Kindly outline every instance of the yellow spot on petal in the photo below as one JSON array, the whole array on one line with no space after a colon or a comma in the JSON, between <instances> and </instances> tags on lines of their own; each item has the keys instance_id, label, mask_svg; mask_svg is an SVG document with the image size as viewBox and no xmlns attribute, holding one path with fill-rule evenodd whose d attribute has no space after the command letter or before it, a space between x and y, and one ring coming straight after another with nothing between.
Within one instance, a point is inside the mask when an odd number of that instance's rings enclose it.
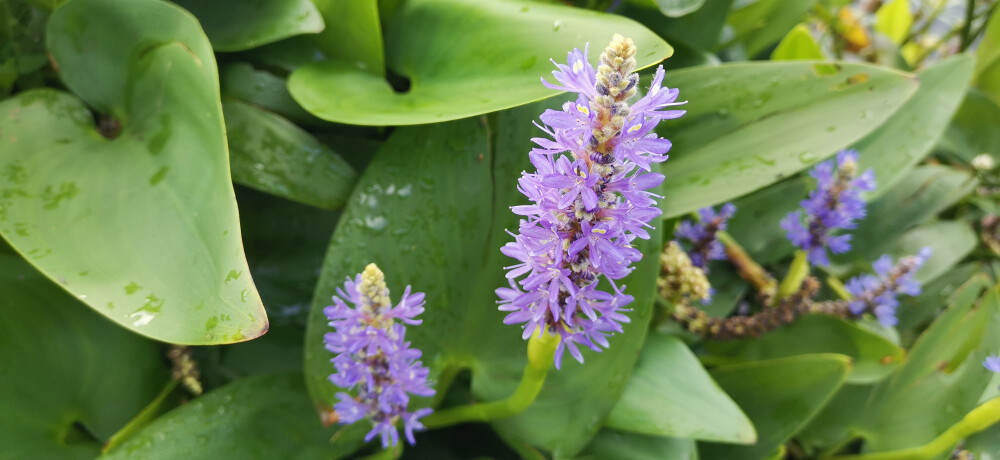
<instances>
[{"instance_id":1,"label":"yellow spot on petal","mask_svg":"<svg viewBox=\"0 0 1000 460\"><path fill-rule=\"evenodd\" d=\"M631 133L639 130L642 126L642 124L641 123L631 127L626 131L629 133Z\"/></svg>"},{"instance_id":2,"label":"yellow spot on petal","mask_svg":"<svg viewBox=\"0 0 1000 460\"><path fill-rule=\"evenodd\" d=\"M574 73L578 72L583 68L583 64L582 61L578 61L574 63L573 67L573 71Z\"/></svg>"},{"instance_id":3,"label":"yellow spot on petal","mask_svg":"<svg viewBox=\"0 0 1000 460\"><path fill-rule=\"evenodd\" d=\"M595 228L591 230L594 233L601 234L605 234L607 230L603 229Z\"/></svg>"},{"instance_id":4,"label":"yellow spot on petal","mask_svg":"<svg viewBox=\"0 0 1000 460\"><path fill-rule=\"evenodd\" d=\"M578 111L587 115L591 114L590 113L589 108L583 105L579 104L577 104L577 107Z\"/></svg>"}]
</instances>

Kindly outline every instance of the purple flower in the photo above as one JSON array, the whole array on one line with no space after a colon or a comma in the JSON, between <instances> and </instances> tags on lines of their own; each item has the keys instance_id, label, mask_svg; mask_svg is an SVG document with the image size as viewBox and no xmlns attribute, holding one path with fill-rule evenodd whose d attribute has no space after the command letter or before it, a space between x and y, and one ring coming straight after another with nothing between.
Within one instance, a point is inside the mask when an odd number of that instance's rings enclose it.
<instances>
[{"instance_id":1,"label":"purple flower","mask_svg":"<svg viewBox=\"0 0 1000 460\"><path fill-rule=\"evenodd\" d=\"M543 83L550 88L577 93L576 100L564 103L561 110L548 110L540 116L547 137L532 139L538 145L528 155L536 171L523 173L517 188L532 203L511 208L515 214L523 216L513 240L500 250L518 262L505 268L510 286L497 289L501 311L507 312L505 324L523 324L523 338L528 339L539 327L561 336L554 362L559 369L565 351L582 363L581 347L597 351L609 346L608 336L623 332L622 323L630 322L625 307L633 301L615 281L627 276L643 255L631 245L636 238L651 238L646 230L661 213L654 200L661 197L652 192L664 179L662 174L650 172L651 164L666 161L670 142L657 136L654 129L660 120L680 117L684 111L662 109L676 105L677 89L662 88L663 70L660 66L648 93L630 106L628 102L637 92L638 75L633 72L635 47L631 40L616 36L601 57L598 70L586 60L586 51L572 50L566 65L558 64L553 74L559 84ZM610 288L598 287L602 277Z\"/></svg>"},{"instance_id":2,"label":"purple flower","mask_svg":"<svg viewBox=\"0 0 1000 460\"><path fill-rule=\"evenodd\" d=\"M675 236L678 240L685 239L690 242L691 249L687 251L693 265L703 269L707 272L707 265L709 260L726 260L725 250L721 242L717 240L717 232L726 229L727 221L736 213L736 207L731 203L727 203L717 212L711 207L706 207L699 210L700 223L687 220L681 222L675 232Z\"/></svg>"},{"instance_id":3,"label":"purple flower","mask_svg":"<svg viewBox=\"0 0 1000 460\"><path fill-rule=\"evenodd\" d=\"M809 262L814 265L824 266L829 265L827 249L835 254L844 253L850 249L850 234L832 234L836 229L852 229L856 227L855 221L866 217L865 203L861 196L861 192L874 190L876 185L873 171L870 169L857 176L857 152L853 150L843 150L837 153L835 168L834 161L828 161L818 164L809 174L817 180L817 188L810 193L809 197L800 203L805 212L804 222L801 210L790 213L781 223L781 227L786 231L787 237L794 245L807 252Z\"/></svg>"},{"instance_id":4,"label":"purple flower","mask_svg":"<svg viewBox=\"0 0 1000 460\"><path fill-rule=\"evenodd\" d=\"M914 279L914 275L930 256L931 248L924 247L914 256L902 257L895 266L890 255L884 255L872 264L876 275L865 274L850 279L846 284L846 289L852 296L852 300L847 304L853 315L859 315L867 311L874 313L880 323L886 326L893 326L897 324L896 311L899 304L896 298L898 294L905 294L911 296L918 296L921 291L920 283Z\"/></svg>"},{"instance_id":5,"label":"purple flower","mask_svg":"<svg viewBox=\"0 0 1000 460\"><path fill-rule=\"evenodd\" d=\"M389 291L384 281L384 275L375 264L370 264L354 280L348 279L333 298L334 304L325 308L324 312L335 331L326 334L324 340L326 348L337 355L331 361L336 371L329 379L332 383L347 390L356 389L356 397L343 391L337 394L339 401L334 407L341 424L351 424L367 417L371 419L373 427L365 438L366 442L379 435L384 449L397 444L398 440L397 422L402 422L406 438L410 444L414 444L413 431L424 428L418 419L431 413L429 407L408 413L409 395L430 396L436 392L428 386L427 378L429 370L420 363L421 352L405 341L405 324L416 325L422 322L414 318L424 311L424 293L412 293L408 285L399 303L394 307L389 301Z\"/></svg>"},{"instance_id":6,"label":"purple flower","mask_svg":"<svg viewBox=\"0 0 1000 460\"><path fill-rule=\"evenodd\" d=\"M1000 356L988 356L983 363L984 367L993 372L1000 373Z\"/></svg>"}]
</instances>

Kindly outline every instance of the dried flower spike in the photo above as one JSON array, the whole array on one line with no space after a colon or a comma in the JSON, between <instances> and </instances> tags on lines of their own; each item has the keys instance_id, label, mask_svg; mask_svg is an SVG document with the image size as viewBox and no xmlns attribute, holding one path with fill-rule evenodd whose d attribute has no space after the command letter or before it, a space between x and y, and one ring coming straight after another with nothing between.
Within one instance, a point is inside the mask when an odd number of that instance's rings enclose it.
<instances>
[{"instance_id":1,"label":"dried flower spike","mask_svg":"<svg viewBox=\"0 0 1000 460\"><path fill-rule=\"evenodd\" d=\"M920 283L914 278L916 272L924 264L931 254L931 248L925 247L920 250L917 255L904 257L894 266L890 255L884 255L872 264L876 275L865 274L850 279L846 284L846 289L853 297L848 306L853 315L860 315L866 311L873 313L884 326L893 326L897 324L896 311L899 304L896 298L898 294L905 294L911 296L919 295L921 291Z\"/></svg>"},{"instance_id":2,"label":"dried flower spike","mask_svg":"<svg viewBox=\"0 0 1000 460\"><path fill-rule=\"evenodd\" d=\"M338 355L331 360L336 370L330 377L331 382L344 389L356 388L357 397L344 392L336 394L340 400L335 406L338 421L343 424L351 424L367 417L371 419L374 426L365 438L366 442L380 434L383 447L395 446L398 441L397 422L402 421L406 438L410 444L414 444L413 431L424 428L418 419L431 413L430 407L411 412L407 411L410 395L431 396L436 392L428 386L427 378L429 371L419 360L421 351L410 347L410 343L405 341L405 324L416 325L422 322L413 318L424 311L424 293L410 293L411 287L407 286L399 303L395 307L391 303L383 272L374 264L370 264L354 280L348 279L333 298L334 304L323 309L335 331L325 335L324 340L327 349Z\"/></svg>"},{"instance_id":3,"label":"dried flower spike","mask_svg":"<svg viewBox=\"0 0 1000 460\"><path fill-rule=\"evenodd\" d=\"M707 271L707 265L710 260L726 260L726 254L724 246L717 238L718 231L726 229L727 221L736 213L736 207L731 203L725 203L717 213L713 207L705 207L698 211L700 222L694 222L690 220L685 220L681 222L675 232L675 236L678 240L685 239L689 241L691 248L687 251L692 263L696 266Z\"/></svg>"},{"instance_id":4,"label":"dried flower spike","mask_svg":"<svg viewBox=\"0 0 1000 460\"><path fill-rule=\"evenodd\" d=\"M533 138L538 147L528 153L536 172L523 172L518 188L533 204L513 207L514 213L524 216L514 240L503 247L502 252L520 262L507 268L511 287L497 289L502 311L511 312L504 320L507 324L523 323L525 340L540 326L561 337L554 361L558 369L565 350L582 363L581 345L596 351L609 346L607 335L623 331L621 323L630 322L622 309L634 299L613 281L627 276L642 254L631 245L635 238L649 239L646 229L661 212L654 198L661 198L650 191L664 180L661 174L650 172L650 164L665 161L671 143L652 132L660 120L680 117L685 111L662 110L676 104L677 90L661 87L665 71L660 66L646 95L630 106L628 100L637 93L638 75L634 73L636 48L631 39L616 35L602 54L596 71L578 48L569 53L567 65L559 64L553 74L560 84L543 83L550 88L578 93L576 100L542 114L543 129L551 138ZM609 281L611 293L597 288L600 276Z\"/></svg>"},{"instance_id":5,"label":"dried flower spike","mask_svg":"<svg viewBox=\"0 0 1000 460\"><path fill-rule=\"evenodd\" d=\"M857 152L853 150L841 150L836 157L836 167L833 160L819 163L809 174L818 181L817 187L801 205L805 211L805 222L803 222L802 210L792 212L781 222L781 226L787 233L787 237L794 245L807 252L809 262L814 265L825 266L829 265L827 249L835 254L844 253L850 249L850 234L832 234L836 229L852 229L856 227L855 221L864 217L866 213L864 201L861 196L861 192L874 190L876 185L873 171L870 169L857 176Z\"/></svg>"}]
</instances>

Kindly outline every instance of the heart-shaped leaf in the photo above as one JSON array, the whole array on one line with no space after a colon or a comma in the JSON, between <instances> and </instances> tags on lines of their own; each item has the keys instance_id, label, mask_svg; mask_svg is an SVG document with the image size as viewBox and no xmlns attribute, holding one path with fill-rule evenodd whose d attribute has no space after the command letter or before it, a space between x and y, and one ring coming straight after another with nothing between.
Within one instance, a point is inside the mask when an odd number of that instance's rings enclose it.
<instances>
[{"instance_id":1,"label":"heart-shaped leaf","mask_svg":"<svg viewBox=\"0 0 1000 460\"><path fill-rule=\"evenodd\" d=\"M805 315L792 324L769 333L757 339L721 342L709 342L704 346L712 353L726 356L740 361L769 359L813 353L839 353L852 358L852 369L846 381L853 383L866 383L880 380L893 371L903 359L903 350L880 335L860 327L854 323L823 315Z\"/></svg>"},{"instance_id":2,"label":"heart-shaped leaf","mask_svg":"<svg viewBox=\"0 0 1000 460\"><path fill-rule=\"evenodd\" d=\"M385 76L385 61L378 0L313 0L327 22L327 28L313 40L329 58L346 62L374 75Z\"/></svg>"},{"instance_id":3,"label":"heart-shaped leaf","mask_svg":"<svg viewBox=\"0 0 1000 460\"><path fill-rule=\"evenodd\" d=\"M216 51L238 51L250 49L296 35L318 33L324 29L323 18L311 0L243 0L235 2L216 0L174 0L174 2L194 14L198 19Z\"/></svg>"},{"instance_id":4,"label":"heart-shaped leaf","mask_svg":"<svg viewBox=\"0 0 1000 460\"><path fill-rule=\"evenodd\" d=\"M358 448L357 433L363 427L359 425L338 437L338 442L330 443L330 438L337 432L335 428L324 429L317 418L303 386L301 373L256 376L242 379L204 395L158 418L131 436L104 457L108 459L135 458L162 459L191 458L280 458L294 453L295 458L312 459L344 458Z\"/></svg>"},{"instance_id":5,"label":"heart-shaped leaf","mask_svg":"<svg viewBox=\"0 0 1000 460\"><path fill-rule=\"evenodd\" d=\"M392 294L397 297L407 284L427 295L423 324L408 328L407 336L422 352L435 377L448 365L472 368L474 398L481 401L502 399L513 393L525 364L526 346L517 327L502 325L503 313L497 310L494 289L506 286L503 267L509 262L498 249L511 238L502 230L517 228L517 217L508 207L527 202L515 188L521 172L531 167L526 154L537 131L529 122L546 108L559 106L562 101L551 101L502 112L493 117L398 129L393 133L361 177L332 238L315 297L306 338L306 382L317 406L330 406L338 389L329 382L331 354L322 347L322 336L329 330L322 309L347 276L354 276L370 261L382 267ZM515 445L531 444L561 455L572 455L585 446L621 393L637 357L650 318L656 269L659 234L637 245L647 254L632 276L624 281L635 300L625 334L612 337L610 349L600 353L585 352L584 366L566 358L562 371L552 371L540 396L525 413L493 423L504 439Z\"/></svg>"},{"instance_id":6,"label":"heart-shaped leaf","mask_svg":"<svg viewBox=\"0 0 1000 460\"><path fill-rule=\"evenodd\" d=\"M665 197L661 204L665 217L676 216L744 195L804 169L858 140L887 120L916 89L917 81L910 76L887 69L860 64L830 64L791 61L781 62L727 64L716 67L691 68L668 72L665 83L680 89L680 98L690 100L685 117L659 125L658 133L674 142L670 160L661 165L666 176Z\"/></svg>"},{"instance_id":7,"label":"heart-shaped leaf","mask_svg":"<svg viewBox=\"0 0 1000 460\"><path fill-rule=\"evenodd\" d=\"M94 458L100 451L101 445L155 397L169 377L157 344L119 328L82 306L19 258L0 253L0 316L0 366L5 375L0 381L0 402L3 406L3 414L0 418L0 458Z\"/></svg>"},{"instance_id":8,"label":"heart-shaped leaf","mask_svg":"<svg viewBox=\"0 0 1000 460\"><path fill-rule=\"evenodd\" d=\"M233 100L223 103L227 134L232 155L230 163L234 180L244 185L299 202L327 209L337 209L345 203L357 177L352 167L341 157L303 130L282 117L238 101Z\"/></svg>"},{"instance_id":9,"label":"heart-shaped leaf","mask_svg":"<svg viewBox=\"0 0 1000 460\"><path fill-rule=\"evenodd\" d=\"M642 26L626 18L564 6L515 0L488 2L473 0L409 0L398 7L387 23L385 34L386 64L390 70L409 80L409 89L397 91L380 75L359 69L354 63L332 60L308 64L296 70L289 79L289 88L292 95L306 110L325 120L358 125L407 125L442 122L505 109L552 96L552 91L539 84L539 78L549 75L553 67L549 59L562 60L569 50L591 43L590 59L594 60L615 32L632 37L636 44L638 68L647 67L670 56L672 49L660 38Z\"/></svg>"},{"instance_id":10,"label":"heart-shaped leaf","mask_svg":"<svg viewBox=\"0 0 1000 460\"><path fill-rule=\"evenodd\" d=\"M44 274L102 314L140 334L168 342L198 344L238 342L258 336L267 330L267 319L243 256L238 217L228 167L229 163L212 50L194 18L176 6L156 0L121 2L110 0L78 0L67 4L55 12L48 27L48 45L67 85L87 102L112 116L98 128L85 104L71 95L47 89L27 92L0 104L0 143L7 145L0 152L0 234ZM114 139L105 138L116 125L121 130Z\"/></svg>"},{"instance_id":11,"label":"heart-shaped leaf","mask_svg":"<svg viewBox=\"0 0 1000 460\"><path fill-rule=\"evenodd\" d=\"M753 444L757 438L754 428L747 417L725 392L713 381L696 357L681 340L671 336L654 334L647 338L638 362L621 398L609 414L605 426L617 430L652 435L744 444Z\"/></svg>"},{"instance_id":12,"label":"heart-shaped leaf","mask_svg":"<svg viewBox=\"0 0 1000 460\"><path fill-rule=\"evenodd\" d=\"M849 371L850 361L846 356L834 354L805 355L719 367L711 371L712 376L749 416L757 430L759 437L757 444L750 446L706 443L700 445L700 453L704 458L747 459L761 459L771 454L783 443L791 437L821 409L841 386Z\"/></svg>"}]
</instances>

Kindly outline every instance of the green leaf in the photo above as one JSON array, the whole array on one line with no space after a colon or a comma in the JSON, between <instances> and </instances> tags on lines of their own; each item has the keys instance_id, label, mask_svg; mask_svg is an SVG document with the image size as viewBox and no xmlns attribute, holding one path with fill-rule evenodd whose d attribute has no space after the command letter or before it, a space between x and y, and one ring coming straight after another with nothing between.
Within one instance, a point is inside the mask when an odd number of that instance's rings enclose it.
<instances>
[{"instance_id":1,"label":"green leaf","mask_svg":"<svg viewBox=\"0 0 1000 460\"><path fill-rule=\"evenodd\" d=\"M913 17L909 9L909 2L906 0L891 0L881 6L875 14L875 19L874 30L884 35L897 45L900 45L907 36L913 23Z\"/></svg>"},{"instance_id":2,"label":"green leaf","mask_svg":"<svg viewBox=\"0 0 1000 460\"><path fill-rule=\"evenodd\" d=\"M1000 105L979 89L970 88L941 141L941 147L969 163L979 154L990 154L995 161L1000 164Z\"/></svg>"},{"instance_id":3,"label":"green leaf","mask_svg":"<svg viewBox=\"0 0 1000 460\"><path fill-rule=\"evenodd\" d=\"M383 47L383 40L377 0L314 0L328 27L313 40L330 59L342 61L381 78L385 75L385 57Z\"/></svg>"},{"instance_id":4,"label":"green leaf","mask_svg":"<svg viewBox=\"0 0 1000 460\"><path fill-rule=\"evenodd\" d=\"M4 378L0 380L0 396L4 414L0 419L0 458L95 458L104 442L154 398L170 377L157 344L121 329L85 308L17 257L0 253L0 315L0 369L6 369Z\"/></svg>"},{"instance_id":5,"label":"green leaf","mask_svg":"<svg viewBox=\"0 0 1000 460\"><path fill-rule=\"evenodd\" d=\"M713 48L725 23L726 15L730 8L731 0L715 0L704 3L702 7L690 14L677 18L671 18L661 14L656 14L652 9L655 5L654 0L635 1L636 5L625 3L615 12L641 23L661 36L667 39L679 39L695 49L709 50ZM663 65L668 68L676 67L670 60Z\"/></svg>"},{"instance_id":6,"label":"green leaf","mask_svg":"<svg viewBox=\"0 0 1000 460\"><path fill-rule=\"evenodd\" d=\"M0 234L44 274L97 311L133 331L163 341L188 344L230 343L255 338L267 330L267 319L243 255L238 216L229 173L229 162L212 51L193 17L177 7L160 1L76 0L57 10L50 21L48 41L53 56L62 70L64 82L92 106L111 113L121 124L121 134L112 140L102 136L108 125L97 128L85 103L67 94L47 89L23 93L0 104L0 142L9 146L0 151L0 173L6 178L0 192ZM107 64L94 66L95 59Z\"/></svg>"},{"instance_id":7,"label":"green leaf","mask_svg":"<svg viewBox=\"0 0 1000 460\"><path fill-rule=\"evenodd\" d=\"M957 289L983 270L980 264L973 262L969 262L953 268L922 287L922 293L917 297L910 297L900 298L900 306L898 310L899 323L896 327L900 332L904 345L912 344L920 333L946 308L948 299Z\"/></svg>"},{"instance_id":8,"label":"green leaf","mask_svg":"<svg viewBox=\"0 0 1000 460\"><path fill-rule=\"evenodd\" d=\"M748 418L724 391L711 379L698 360L682 341L672 336L654 334L648 337L632 376L629 380L621 397L608 416L604 426L615 430L652 435L743 444L753 444L758 437Z\"/></svg>"},{"instance_id":9,"label":"green leaf","mask_svg":"<svg viewBox=\"0 0 1000 460\"><path fill-rule=\"evenodd\" d=\"M828 64L797 62L729 63L718 67L684 69L667 73L666 81L680 89L680 98L690 100L685 117L659 124L658 133L674 142L670 160L660 165L668 179L665 183L665 198L661 204L666 219L744 195L811 166L870 133L889 118L915 90L918 82L910 76L887 69L865 65L841 63L830 74Z\"/></svg>"},{"instance_id":10,"label":"green leaf","mask_svg":"<svg viewBox=\"0 0 1000 460\"><path fill-rule=\"evenodd\" d=\"M341 157L300 128L283 118L238 101L227 101L222 104L232 156L230 162L234 181L252 188L306 204L329 209L338 209L345 203L357 176L352 167Z\"/></svg>"},{"instance_id":11,"label":"green leaf","mask_svg":"<svg viewBox=\"0 0 1000 460\"><path fill-rule=\"evenodd\" d=\"M265 70L255 69L251 64L243 62L235 62L222 67L220 73L221 92L223 96L237 99L276 113L300 125L312 125L329 124L313 116L307 112L293 100L288 92L286 79Z\"/></svg>"},{"instance_id":12,"label":"green leaf","mask_svg":"<svg viewBox=\"0 0 1000 460\"><path fill-rule=\"evenodd\" d=\"M638 48L638 68L647 67L670 56L672 49L661 39L640 25L622 17L563 6L522 1L484 2L473 0L411 0L400 5L386 27L386 64L391 71L409 80L410 89L398 93L383 77L359 69L353 64L332 60L305 65L292 73L288 83L291 94L306 110L325 120L358 125L408 125L441 122L495 111L550 97L553 92L538 81L553 69L550 58L561 60L573 48L591 44L591 60L595 59L614 33L630 36Z\"/></svg>"},{"instance_id":13,"label":"green leaf","mask_svg":"<svg viewBox=\"0 0 1000 460\"><path fill-rule=\"evenodd\" d=\"M894 376L882 382L875 390L859 422L858 430L866 439L865 450L873 452L896 450L921 445L936 437L975 407L992 377L992 373L981 364L987 355L996 354L1000 348L1000 336L994 332L1000 327L1000 287L993 287L979 298L980 289L966 289L957 294L951 308L939 318L921 337L912 349L908 360Z\"/></svg>"},{"instance_id":14,"label":"green leaf","mask_svg":"<svg viewBox=\"0 0 1000 460\"><path fill-rule=\"evenodd\" d=\"M792 29L779 43L771 55L771 60L821 60L825 58L824 54L820 47L811 34L808 27L804 24L799 24Z\"/></svg>"},{"instance_id":15,"label":"green leaf","mask_svg":"<svg viewBox=\"0 0 1000 460\"><path fill-rule=\"evenodd\" d=\"M720 367L711 371L711 375L719 384L740 406L750 418L757 430L759 438L757 444L751 446L705 443L700 445L700 453L704 458L747 459L761 459L771 454L815 416L841 386L850 369L850 360L846 356L834 354L816 354L745 363Z\"/></svg>"},{"instance_id":16,"label":"green leaf","mask_svg":"<svg viewBox=\"0 0 1000 460\"><path fill-rule=\"evenodd\" d=\"M684 16L694 12L701 8L704 4L706 0L656 0L656 4L659 9L665 16L673 18Z\"/></svg>"},{"instance_id":17,"label":"green leaf","mask_svg":"<svg viewBox=\"0 0 1000 460\"><path fill-rule=\"evenodd\" d=\"M935 63L917 74L920 85L916 93L905 102L901 108L875 131L850 147L860 151L859 164L861 168L870 168L874 170L879 187L872 196L876 196L887 190L913 167L930 153L941 138L968 88L973 62L968 55L956 55Z\"/></svg>"},{"instance_id":18,"label":"green leaf","mask_svg":"<svg viewBox=\"0 0 1000 460\"><path fill-rule=\"evenodd\" d=\"M931 219L939 213L963 198L974 189L978 182L975 177L965 172L949 167L933 165L915 167L880 197L869 204L867 216L860 222L857 229L852 231L852 251L833 258L836 264L853 263L853 268L864 270L870 269L871 263L894 245L907 230Z\"/></svg>"},{"instance_id":19,"label":"green leaf","mask_svg":"<svg viewBox=\"0 0 1000 460\"><path fill-rule=\"evenodd\" d=\"M705 343L706 350L715 355L722 355L738 361L762 360L814 353L837 353L851 357L851 371L846 381L850 383L867 383L880 380L893 371L903 359L904 351L883 337L848 321L824 315L805 315L790 325L780 328L757 339Z\"/></svg>"},{"instance_id":20,"label":"green leaf","mask_svg":"<svg viewBox=\"0 0 1000 460\"><path fill-rule=\"evenodd\" d=\"M740 2L729 14L726 18L726 23L732 30L732 38L720 47L725 47L737 42L743 42L748 57L753 57L785 36L794 26L802 21L816 0L756 0L748 2Z\"/></svg>"},{"instance_id":21,"label":"green leaf","mask_svg":"<svg viewBox=\"0 0 1000 460\"><path fill-rule=\"evenodd\" d=\"M360 179L333 236L315 296L306 338L306 376L311 395L318 406L330 406L337 390L328 380L331 354L322 347L322 336L329 330L322 309L346 277L359 273L368 262L377 263L386 274L391 294L397 299L407 284L426 295L427 306L422 325L408 328L407 337L422 353L434 376L449 364L472 368L473 395L479 402L509 397L519 381L525 364L526 347L518 327L502 325L504 314L496 309L495 289L507 285L502 268L510 262L498 249L511 238L502 230L516 228L518 220L508 206L526 203L515 187L521 172L531 167L526 154L536 130L529 122L546 108L557 107L563 101L553 101L502 112L494 117L396 129ZM650 240L636 243L648 255L638 264L633 276L623 281L635 299L624 334L612 336L610 349L600 353L585 352L585 367L567 357L562 370L551 372L539 397L525 413L493 423L501 436L513 445L530 444L566 457L580 451L601 426L600 422L619 397L636 359L650 318L656 272L658 232Z\"/></svg>"},{"instance_id":22,"label":"green leaf","mask_svg":"<svg viewBox=\"0 0 1000 460\"><path fill-rule=\"evenodd\" d=\"M344 458L358 448L357 434L363 435L371 427L359 422L346 430L352 432L338 437L338 441L331 443L330 438L337 432L337 428L322 428L303 386L301 373L268 375L245 378L197 398L158 418L130 437L104 457L108 459L133 458L163 459L190 458L276 458L286 456L293 452L296 458Z\"/></svg>"},{"instance_id":23,"label":"green leaf","mask_svg":"<svg viewBox=\"0 0 1000 460\"><path fill-rule=\"evenodd\" d=\"M189 11L197 17L216 51L238 51L250 49L296 35L318 33L324 29L324 22L319 12L310 0L243 0L235 2L216 0L174 0L175 3Z\"/></svg>"},{"instance_id":24,"label":"green leaf","mask_svg":"<svg viewBox=\"0 0 1000 460\"><path fill-rule=\"evenodd\" d=\"M579 460L613 459L626 460L659 460L663 459L680 460L698 460L697 448L695 440L648 436L632 433L622 433L605 429L598 433L587 449L578 456Z\"/></svg>"},{"instance_id":25,"label":"green leaf","mask_svg":"<svg viewBox=\"0 0 1000 460\"><path fill-rule=\"evenodd\" d=\"M923 283L930 282L949 270L973 250L978 242L977 236L966 222L960 221L942 221L925 224L907 232L897 239L886 251L896 259L900 257L915 254L923 247L931 247L932 255L915 275L915 279Z\"/></svg>"},{"instance_id":26,"label":"green leaf","mask_svg":"<svg viewBox=\"0 0 1000 460\"><path fill-rule=\"evenodd\" d=\"M990 96L996 104L1000 104L1000 15L995 10L991 15L976 52L975 84Z\"/></svg>"}]
</instances>

